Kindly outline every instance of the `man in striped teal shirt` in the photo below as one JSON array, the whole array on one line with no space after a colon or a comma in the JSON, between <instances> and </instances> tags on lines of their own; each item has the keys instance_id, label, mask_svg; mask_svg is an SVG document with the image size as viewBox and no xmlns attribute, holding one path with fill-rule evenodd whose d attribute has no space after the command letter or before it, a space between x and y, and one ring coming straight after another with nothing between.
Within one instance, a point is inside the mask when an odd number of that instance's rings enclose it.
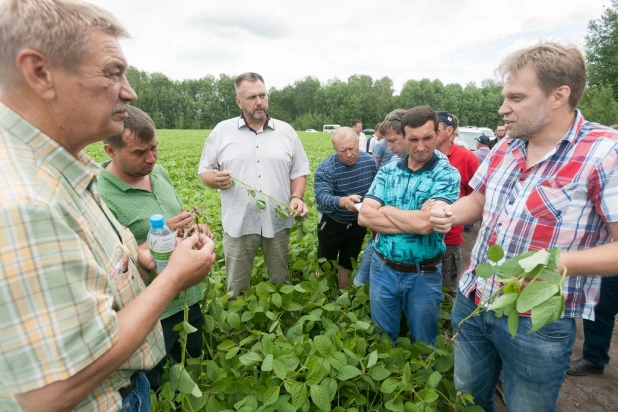
<instances>
[{"instance_id":1,"label":"man in striped teal shirt","mask_svg":"<svg viewBox=\"0 0 618 412\"><path fill-rule=\"evenodd\" d=\"M340 289L347 289L349 275L352 270L351 258L357 259L366 233L367 228L357 225L358 211L356 204L360 203L369 189L378 170L378 164L371 155L359 151L358 137L352 128L344 127L337 130L332 136L333 146L336 152L321 162L316 171L314 182L314 193L319 214L318 231L318 258L325 258L329 261L334 260L338 261L338 283Z\"/></svg>"}]
</instances>

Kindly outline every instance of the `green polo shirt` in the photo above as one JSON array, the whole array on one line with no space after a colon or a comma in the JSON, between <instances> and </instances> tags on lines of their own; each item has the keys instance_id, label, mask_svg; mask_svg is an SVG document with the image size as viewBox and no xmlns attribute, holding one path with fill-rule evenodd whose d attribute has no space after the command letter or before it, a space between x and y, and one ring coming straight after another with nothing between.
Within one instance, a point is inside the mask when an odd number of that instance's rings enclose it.
<instances>
[{"instance_id":1,"label":"green polo shirt","mask_svg":"<svg viewBox=\"0 0 618 412\"><path fill-rule=\"evenodd\" d=\"M150 175L151 185L151 191L134 187L124 182L103 168L98 180L98 185L100 196L119 222L130 230L139 245L146 241L150 225L149 218L154 214L162 214L166 220L178 215L182 209L182 203L175 191L169 175L165 169L157 164ZM160 317L164 319L183 310L184 306L184 291L179 296L173 300ZM198 284L188 289L188 304L192 305L202 300L204 295L202 285ZM111 161L105 161L101 165L105 169Z\"/></svg>"}]
</instances>

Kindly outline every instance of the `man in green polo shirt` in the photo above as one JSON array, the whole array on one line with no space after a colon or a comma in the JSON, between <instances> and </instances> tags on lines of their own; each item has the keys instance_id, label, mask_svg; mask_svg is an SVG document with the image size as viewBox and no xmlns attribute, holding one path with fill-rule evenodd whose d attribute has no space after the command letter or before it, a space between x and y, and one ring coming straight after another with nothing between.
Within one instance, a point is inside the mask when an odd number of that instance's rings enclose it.
<instances>
[{"instance_id":1,"label":"man in green polo shirt","mask_svg":"<svg viewBox=\"0 0 618 412\"><path fill-rule=\"evenodd\" d=\"M438 328L439 305L442 300L441 257L445 250L444 235L434 232L429 221L430 212L422 209L423 204L430 199L453 203L459 196L460 175L443 155L436 152L439 133L437 113L428 106L417 106L400 115L395 114L393 119L400 121L406 149L408 154L398 162L393 162L381 168L364 200L359 216L359 224L368 227L376 233L375 250L370 269L370 293L371 315L374 322L395 342L398 337L402 307L405 313L413 339L435 345Z\"/></svg>"},{"instance_id":2,"label":"man in green polo shirt","mask_svg":"<svg viewBox=\"0 0 618 412\"><path fill-rule=\"evenodd\" d=\"M176 193L167 171L156 163L158 146L154 123L148 115L136 107L130 106L127 109L128 116L124 121L124 130L122 134L104 140L104 149L111 159L102 163L103 170L98 181L98 186L101 197L120 223L130 230L140 245L145 244L150 227L149 218L154 214L162 214L166 219L166 224L173 231L193 223L191 214L182 210L182 202ZM178 332L173 330L174 326L183 321L184 293L188 293L189 315L189 323L198 330L188 335L187 350L190 356L197 357L202 353L202 330L203 320L199 303L204 297L202 285L198 284L181 293L170 304L160 317L165 340L166 352L176 363L181 360L181 346L178 340ZM152 389L156 390L161 384L165 358L150 371L146 373ZM201 232L213 237L206 225L200 225Z\"/></svg>"}]
</instances>

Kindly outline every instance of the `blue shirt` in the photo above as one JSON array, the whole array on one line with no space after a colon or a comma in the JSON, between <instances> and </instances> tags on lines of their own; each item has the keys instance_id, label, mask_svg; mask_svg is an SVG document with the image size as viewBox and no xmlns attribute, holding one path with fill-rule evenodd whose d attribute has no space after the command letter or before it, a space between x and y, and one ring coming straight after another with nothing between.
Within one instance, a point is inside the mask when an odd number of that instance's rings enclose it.
<instances>
[{"instance_id":1,"label":"blue shirt","mask_svg":"<svg viewBox=\"0 0 618 412\"><path fill-rule=\"evenodd\" d=\"M392 162L380 169L366 197L374 199L386 206L392 206L404 210L420 210L424 202L429 199L440 200L451 203L459 198L460 175L456 168L450 165L447 159L434 154L432 158L420 169L413 171L408 167L408 155L396 163ZM443 239L443 234L433 232L427 235L420 235L408 233L398 234L388 234L380 233L376 240L375 247L376 251L393 261L405 264L416 264L435 257L444 253L446 249Z\"/></svg>"},{"instance_id":2,"label":"blue shirt","mask_svg":"<svg viewBox=\"0 0 618 412\"><path fill-rule=\"evenodd\" d=\"M332 219L341 223L356 222L358 218L358 213L352 212L339 206L339 201L341 197L352 195L364 196L369 189L378 170L378 164L372 156L364 152L359 152L359 157L356 163L350 166L343 164L335 153L322 161L316 171L314 181L314 191L318 212L324 214L328 214Z\"/></svg>"},{"instance_id":3,"label":"blue shirt","mask_svg":"<svg viewBox=\"0 0 618 412\"><path fill-rule=\"evenodd\" d=\"M387 142L384 138L378 142L374 148L372 155L380 158L379 166L382 167L387 164L390 163L392 158L394 154L391 150L388 150L387 146Z\"/></svg>"}]
</instances>

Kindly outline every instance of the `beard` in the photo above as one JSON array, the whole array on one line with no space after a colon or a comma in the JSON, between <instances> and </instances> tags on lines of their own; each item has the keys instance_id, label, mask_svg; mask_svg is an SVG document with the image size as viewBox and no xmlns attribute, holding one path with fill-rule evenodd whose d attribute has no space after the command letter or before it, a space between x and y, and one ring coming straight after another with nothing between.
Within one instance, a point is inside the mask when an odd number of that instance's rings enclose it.
<instances>
[{"instance_id":1,"label":"beard","mask_svg":"<svg viewBox=\"0 0 618 412\"><path fill-rule=\"evenodd\" d=\"M520 139L524 138L529 139L540 135L543 130L550 122L550 118L545 102L543 105L539 106L537 110L529 117L524 120L517 120L515 127L511 127L508 131L509 138Z\"/></svg>"}]
</instances>

